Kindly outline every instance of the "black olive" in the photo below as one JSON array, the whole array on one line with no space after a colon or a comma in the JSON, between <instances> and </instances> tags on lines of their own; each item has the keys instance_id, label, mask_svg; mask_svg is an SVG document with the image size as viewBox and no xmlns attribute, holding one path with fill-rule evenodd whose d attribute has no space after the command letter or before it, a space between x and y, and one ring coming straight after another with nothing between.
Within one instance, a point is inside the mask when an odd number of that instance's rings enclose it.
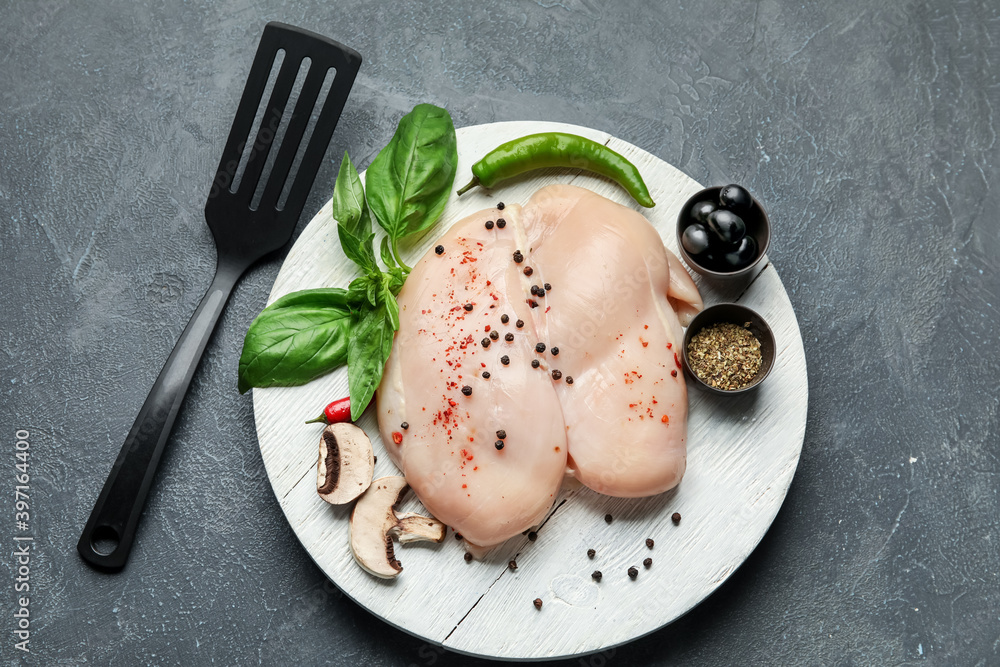
<instances>
[{"instance_id":1,"label":"black olive","mask_svg":"<svg viewBox=\"0 0 1000 667\"><path fill-rule=\"evenodd\" d=\"M682 234L681 242L685 250L692 255L698 255L708 249L710 242L708 232L702 224L696 222L685 228Z\"/></svg>"},{"instance_id":2,"label":"black olive","mask_svg":"<svg viewBox=\"0 0 1000 667\"><path fill-rule=\"evenodd\" d=\"M758 247L755 240L752 236L746 235L740 242L736 249L722 256L722 263L726 269L738 269L746 267L756 258Z\"/></svg>"},{"instance_id":3,"label":"black olive","mask_svg":"<svg viewBox=\"0 0 1000 667\"><path fill-rule=\"evenodd\" d=\"M745 223L741 217L731 211L725 210L716 210L708 217L708 230L723 244L727 246L734 246L744 238L746 229Z\"/></svg>"},{"instance_id":4,"label":"black olive","mask_svg":"<svg viewBox=\"0 0 1000 667\"><path fill-rule=\"evenodd\" d=\"M725 208L733 211L742 213L747 212L751 209L753 201L751 196L747 190L740 186L735 184L731 184L722 188L720 192L720 204Z\"/></svg>"},{"instance_id":5,"label":"black olive","mask_svg":"<svg viewBox=\"0 0 1000 667\"><path fill-rule=\"evenodd\" d=\"M705 200L694 204L691 209L690 216L692 219L703 224L707 223L708 216L717 209L717 205L713 201Z\"/></svg>"}]
</instances>

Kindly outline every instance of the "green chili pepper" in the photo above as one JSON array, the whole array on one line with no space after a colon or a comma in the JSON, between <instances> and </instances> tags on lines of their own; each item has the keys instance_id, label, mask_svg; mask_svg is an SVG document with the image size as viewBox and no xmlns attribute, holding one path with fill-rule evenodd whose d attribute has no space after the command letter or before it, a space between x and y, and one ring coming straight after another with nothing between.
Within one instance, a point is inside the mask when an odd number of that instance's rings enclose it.
<instances>
[{"instance_id":1,"label":"green chili pepper","mask_svg":"<svg viewBox=\"0 0 1000 667\"><path fill-rule=\"evenodd\" d=\"M637 168L620 154L601 144L581 136L559 132L549 132L525 136L505 143L490 152L472 167L473 179L456 194L460 196L470 189L478 185L489 188L501 181L531 170L555 167L580 169L597 173L617 182L642 206L649 208L655 205Z\"/></svg>"}]
</instances>

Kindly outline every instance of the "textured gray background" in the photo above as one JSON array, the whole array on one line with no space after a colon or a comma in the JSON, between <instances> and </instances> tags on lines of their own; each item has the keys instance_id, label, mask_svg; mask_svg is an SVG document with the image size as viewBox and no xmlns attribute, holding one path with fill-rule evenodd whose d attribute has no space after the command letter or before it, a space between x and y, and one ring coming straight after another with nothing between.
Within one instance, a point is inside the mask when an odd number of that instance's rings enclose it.
<instances>
[{"instance_id":1,"label":"textured gray background","mask_svg":"<svg viewBox=\"0 0 1000 667\"><path fill-rule=\"evenodd\" d=\"M771 254L798 314L809 364L810 406L803 457L784 507L756 552L717 593L674 625L613 652L569 664L1000 664L1000 472L998 418L1000 287L998 276L1000 9L996 2L669 2L659 6L579 0L495 3L188 1L150 2L0 2L0 257L2 276L0 462L0 528L13 536L13 433L20 427L31 431L34 552L31 648L38 663L292 663L456 665L470 663L388 627L336 592L299 546L273 497L257 447L250 401L234 390L242 336L267 294L282 258L261 262L239 285L207 351L164 458L128 568L114 577L95 573L75 555L75 542L113 460L152 382L211 279L215 251L201 211L262 25L274 18L325 33L356 48L366 59L300 227L328 196L345 147L363 168L390 136L401 114L422 100L446 106L458 125L517 119L558 120L599 128L647 149L705 183L743 182L767 205L777 230ZM14 660L11 613L2 614L0 659ZM3 591L3 610L13 605L13 584ZM5 547L2 567L13 578L13 560Z\"/></svg>"}]
</instances>

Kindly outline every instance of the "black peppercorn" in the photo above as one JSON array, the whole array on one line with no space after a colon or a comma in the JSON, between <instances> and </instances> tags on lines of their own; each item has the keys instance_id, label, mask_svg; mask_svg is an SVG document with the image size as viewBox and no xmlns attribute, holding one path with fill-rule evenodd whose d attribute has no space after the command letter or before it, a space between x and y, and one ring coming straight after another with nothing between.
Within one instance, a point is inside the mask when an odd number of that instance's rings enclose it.
<instances>
[{"instance_id":1,"label":"black peppercorn","mask_svg":"<svg viewBox=\"0 0 1000 667\"><path fill-rule=\"evenodd\" d=\"M466 562L470 562L473 558L472 554L470 552L466 552L464 555L464 559Z\"/></svg>"},{"instance_id":2,"label":"black peppercorn","mask_svg":"<svg viewBox=\"0 0 1000 667\"><path fill-rule=\"evenodd\" d=\"M592 548L587 550L587 554L588 558L592 559L596 556L596 551Z\"/></svg>"},{"instance_id":3,"label":"black peppercorn","mask_svg":"<svg viewBox=\"0 0 1000 667\"><path fill-rule=\"evenodd\" d=\"M654 540L651 538L646 538L645 543L646 546L651 550L654 546Z\"/></svg>"},{"instance_id":4,"label":"black peppercorn","mask_svg":"<svg viewBox=\"0 0 1000 667\"><path fill-rule=\"evenodd\" d=\"M533 603L536 609L541 609L543 604L542 600L539 598L535 598L537 599L534 599Z\"/></svg>"},{"instance_id":5,"label":"black peppercorn","mask_svg":"<svg viewBox=\"0 0 1000 667\"><path fill-rule=\"evenodd\" d=\"M489 337L491 340L495 341L499 339L499 332L495 330L490 332Z\"/></svg>"},{"instance_id":6,"label":"black peppercorn","mask_svg":"<svg viewBox=\"0 0 1000 667\"><path fill-rule=\"evenodd\" d=\"M537 343L535 347L535 351L538 353L544 353L546 346L544 343L540 342L538 343Z\"/></svg>"},{"instance_id":7,"label":"black peppercorn","mask_svg":"<svg viewBox=\"0 0 1000 667\"><path fill-rule=\"evenodd\" d=\"M638 572L637 568L633 567L629 567L627 572L629 577L634 580L637 578Z\"/></svg>"},{"instance_id":8,"label":"black peppercorn","mask_svg":"<svg viewBox=\"0 0 1000 667\"><path fill-rule=\"evenodd\" d=\"M677 377L677 373L676 369L672 370L671 371L671 376L673 377Z\"/></svg>"},{"instance_id":9,"label":"black peppercorn","mask_svg":"<svg viewBox=\"0 0 1000 667\"><path fill-rule=\"evenodd\" d=\"M572 377L573 376L567 376L565 382L570 385L572 385L574 381Z\"/></svg>"},{"instance_id":10,"label":"black peppercorn","mask_svg":"<svg viewBox=\"0 0 1000 667\"><path fill-rule=\"evenodd\" d=\"M562 378L562 373L558 369L554 369L551 373L551 378L552 376L553 380L558 380Z\"/></svg>"},{"instance_id":11,"label":"black peppercorn","mask_svg":"<svg viewBox=\"0 0 1000 667\"><path fill-rule=\"evenodd\" d=\"M474 307L472 303L468 303L463 306L465 311L469 312L472 311Z\"/></svg>"},{"instance_id":12,"label":"black peppercorn","mask_svg":"<svg viewBox=\"0 0 1000 667\"><path fill-rule=\"evenodd\" d=\"M677 512L676 512L672 514L671 518L672 522L676 525L680 523L681 519L681 514Z\"/></svg>"},{"instance_id":13,"label":"black peppercorn","mask_svg":"<svg viewBox=\"0 0 1000 667\"><path fill-rule=\"evenodd\" d=\"M537 540L537 532L533 531L531 531L532 532L529 532L527 538L528 536L529 541L533 542Z\"/></svg>"},{"instance_id":14,"label":"black peppercorn","mask_svg":"<svg viewBox=\"0 0 1000 667\"><path fill-rule=\"evenodd\" d=\"M508 332L505 336L505 341L510 342L514 341L514 337L513 333Z\"/></svg>"},{"instance_id":15,"label":"black peppercorn","mask_svg":"<svg viewBox=\"0 0 1000 667\"><path fill-rule=\"evenodd\" d=\"M481 375L482 378L484 379L488 379L492 376L491 375L488 371L483 371Z\"/></svg>"},{"instance_id":16,"label":"black peppercorn","mask_svg":"<svg viewBox=\"0 0 1000 667\"><path fill-rule=\"evenodd\" d=\"M507 437L506 433L504 429L500 429L496 431L496 437L499 439L503 440Z\"/></svg>"},{"instance_id":17,"label":"black peppercorn","mask_svg":"<svg viewBox=\"0 0 1000 667\"><path fill-rule=\"evenodd\" d=\"M440 255L444 253L444 246L442 245L437 245L434 250L437 255Z\"/></svg>"},{"instance_id":18,"label":"black peppercorn","mask_svg":"<svg viewBox=\"0 0 1000 667\"><path fill-rule=\"evenodd\" d=\"M538 288L536 285L532 285L530 289L530 293L534 296L537 296Z\"/></svg>"},{"instance_id":19,"label":"black peppercorn","mask_svg":"<svg viewBox=\"0 0 1000 667\"><path fill-rule=\"evenodd\" d=\"M594 580L598 582L600 582L602 578L602 574L599 570L595 570L591 575Z\"/></svg>"},{"instance_id":20,"label":"black peppercorn","mask_svg":"<svg viewBox=\"0 0 1000 667\"><path fill-rule=\"evenodd\" d=\"M543 286L545 291L550 291L552 288L550 284L546 282Z\"/></svg>"},{"instance_id":21,"label":"black peppercorn","mask_svg":"<svg viewBox=\"0 0 1000 667\"><path fill-rule=\"evenodd\" d=\"M495 223L491 220L487 220L485 223L485 227L488 231L489 230L493 229Z\"/></svg>"},{"instance_id":22,"label":"black peppercorn","mask_svg":"<svg viewBox=\"0 0 1000 667\"><path fill-rule=\"evenodd\" d=\"M533 272L533 271L532 267L528 266L524 267L523 272L525 276L531 276Z\"/></svg>"},{"instance_id":23,"label":"black peppercorn","mask_svg":"<svg viewBox=\"0 0 1000 667\"><path fill-rule=\"evenodd\" d=\"M515 325L518 329L523 328L524 324L524 322L522 319L518 319L515 324Z\"/></svg>"},{"instance_id":24,"label":"black peppercorn","mask_svg":"<svg viewBox=\"0 0 1000 667\"><path fill-rule=\"evenodd\" d=\"M643 560L643 564L645 568L649 569L651 567L652 563L652 559L647 557L647 558Z\"/></svg>"},{"instance_id":25,"label":"black peppercorn","mask_svg":"<svg viewBox=\"0 0 1000 667\"><path fill-rule=\"evenodd\" d=\"M495 443L495 448L498 450L502 450L504 447L504 442L498 439Z\"/></svg>"},{"instance_id":26,"label":"black peppercorn","mask_svg":"<svg viewBox=\"0 0 1000 667\"><path fill-rule=\"evenodd\" d=\"M462 394L466 396L470 396L472 393L472 387L468 385L464 385L461 390Z\"/></svg>"},{"instance_id":27,"label":"black peppercorn","mask_svg":"<svg viewBox=\"0 0 1000 667\"><path fill-rule=\"evenodd\" d=\"M489 337L484 337L481 342L483 348L488 348L490 344L490 340Z\"/></svg>"},{"instance_id":28,"label":"black peppercorn","mask_svg":"<svg viewBox=\"0 0 1000 667\"><path fill-rule=\"evenodd\" d=\"M506 227L506 223L505 219L501 218L499 218L496 223L498 228L502 229Z\"/></svg>"},{"instance_id":29,"label":"black peppercorn","mask_svg":"<svg viewBox=\"0 0 1000 667\"><path fill-rule=\"evenodd\" d=\"M505 206L504 202L499 202L496 207L498 210L502 210L506 207Z\"/></svg>"},{"instance_id":30,"label":"black peppercorn","mask_svg":"<svg viewBox=\"0 0 1000 667\"><path fill-rule=\"evenodd\" d=\"M456 540L460 540L459 541L463 539L461 534L457 532L454 534Z\"/></svg>"},{"instance_id":31,"label":"black peppercorn","mask_svg":"<svg viewBox=\"0 0 1000 667\"><path fill-rule=\"evenodd\" d=\"M517 568L517 564L515 560L511 560L508 564L509 569L513 571L518 569Z\"/></svg>"},{"instance_id":32,"label":"black peppercorn","mask_svg":"<svg viewBox=\"0 0 1000 667\"><path fill-rule=\"evenodd\" d=\"M531 362L531 367L536 369L539 368L540 364L539 360L534 358Z\"/></svg>"},{"instance_id":33,"label":"black peppercorn","mask_svg":"<svg viewBox=\"0 0 1000 667\"><path fill-rule=\"evenodd\" d=\"M604 518L605 522L609 524L613 522L613 518L611 514L606 514Z\"/></svg>"},{"instance_id":34,"label":"black peppercorn","mask_svg":"<svg viewBox=\"0 0 1000 667\"><path fill-rule=\"evenodd\" d=\"M537 302L533 300L529 300L529 306L532 308L536 308L538 307L538 303Z\"/></svg>"},{"instance_id":35,"label":"black peppercorn","mask_svg":"<svg viewBox=\"0 0 1000 667\"><path fill-rule=\"evenodd\" d=\"M559 353L559 348L557 347L551 347L550 352L553 356L557 356Z\"/></svg>"},{"instance_id":36,"label":"black peppercorn","mask_svg":"<svg viewBox=\"0 0 1000 667\"><path fill-rule=\"evenodd\" d=\"M406 430L410 427L409 426L408 422L404 421L405 422L402 422L400 426L402 430Z\"/></svg>"},{"instance_id":37,"label":"black peppercorn","mask_svg":"<svg viewBox=\"0 0 1000 667\"><path fill-rule=\"evenodd\" d=\"M513 254L513 259L515 263L520 263L522 262L524 258L520 250L516 250Z\"/></svg>"},{"instance_id":38,"label":"black peppercorn","mask_svg":"<svg viewBox=\"0 0 1000 667\"><path fill-rule=\"evenodd\" d=\"M509 365L510 361L509 357L507 355L503 355L500 360L503 365Z\"/></svg>"},{"instance_id":39,"label":"black peppercorn","mask_svg":"<svg viewBox=\"0 0 1000 667\"><path fill-rule=\"evenodd\" d=\"M502 324L507 324L509 321L509 316L506 314L502 314L500 319Z\"/></svg>"}]
</instances>

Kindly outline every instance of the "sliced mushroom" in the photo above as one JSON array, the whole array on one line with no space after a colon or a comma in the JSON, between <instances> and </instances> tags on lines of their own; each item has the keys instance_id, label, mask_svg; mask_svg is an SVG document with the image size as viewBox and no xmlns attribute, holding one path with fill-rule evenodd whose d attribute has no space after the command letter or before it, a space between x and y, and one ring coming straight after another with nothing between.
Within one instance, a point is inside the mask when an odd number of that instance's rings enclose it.
<instances>
[{"instance_id":1,"label":"sliced mushroom","mask_svg":"<svg viewBox=\"0 0 1000 667\"><path fill-rule=\"evenodd\" d=\"M393 578L403 570L402 566L395 556L392 539L395 535L401 544L419 541L442 542L445 536L445 525L435 519L412 513L397 513L396 509L408 490L408 485L402 476L389 476L376 479L367 491L358 501L353 510L350 523L350 541L352 553L361 567L373 575L383 578Z\"/></svg>"},{"instance_id":2,"label":"sliced mushroom","mask_svg":"<svg viewBox=\"0 0 1000 667\"><path fill-rule=\"evenodd\" d=\"M341 505L353 501L368 489L372 481L374 470L374 458L371 442L363 430L351 423L339 423L326 426L320 439L317 472L317 489L320 497L330 504Z\"/></svg>"}]
</instances>

